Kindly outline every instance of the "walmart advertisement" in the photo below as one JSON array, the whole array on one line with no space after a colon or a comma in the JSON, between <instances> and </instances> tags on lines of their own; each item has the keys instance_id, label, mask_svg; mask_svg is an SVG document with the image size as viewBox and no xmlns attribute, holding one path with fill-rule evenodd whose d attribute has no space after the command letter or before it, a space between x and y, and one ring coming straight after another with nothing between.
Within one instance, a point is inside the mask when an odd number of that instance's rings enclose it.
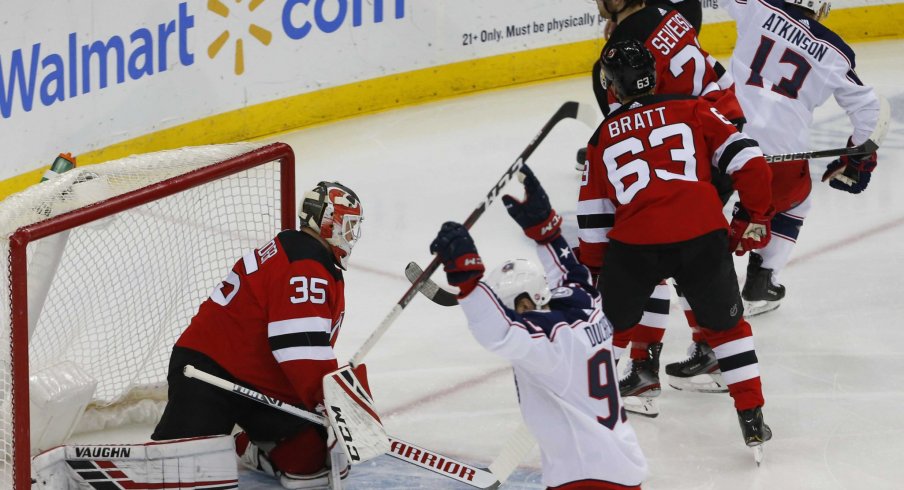
<instances>
[{"instance_id":1,"label":"walmart advertisement","mask_svg":"<svg viewBox=\"0 0 904 490\"><path fill-rule=\"evenodd\" d=\"M586 52L598 52L602 27L592 0L162 0L150 2L111 0L40 0L31 2L6 2L0 26L0 143L3 149L0 183L46 166L58 152L69 151L79 155L168 130L168 139L157 144L206 144L237 136L254 137L277 127L263 126L267 115L240 112L257 106L278 110L269 119L279 118L279 105L286 101L287 115L303 112L316 104L326 107L320 120L329 120L329 107L335 94L365 102L385 94L334 90L380 79L390 80L406 73L442 73L443 67L537 50L594 42ZM705 0L706 21L723 21ZM431 78L402 78L397 83L424 84ZM301 94L331 94L323 100L297 99ZM228 125L232 133L219 131Z\"/></svg>"}]
</instances>

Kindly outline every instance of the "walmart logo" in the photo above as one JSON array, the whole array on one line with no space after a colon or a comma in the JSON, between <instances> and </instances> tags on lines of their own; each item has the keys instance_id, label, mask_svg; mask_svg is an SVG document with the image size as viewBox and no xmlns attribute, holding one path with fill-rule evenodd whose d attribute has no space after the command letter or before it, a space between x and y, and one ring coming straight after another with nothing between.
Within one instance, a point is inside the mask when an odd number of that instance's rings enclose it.
<instances>
[{"instance_id":1,"label":"walmart logo","mask_svg":"<svg viewBox=\"0 0 904 490\"><path fill-rule=\"evenodd\" d=\"M40 42L33 44L29 55L24 54L22 49L16 49L8 56L0 52L0 114L4 118L9 118L13 111L13 102L18 98L24 111L31 111L36 101L45 107L97 90L108 88L111 78L118 84L147 77L172 68L168 55L173 45L177 46L178 64L185 66L194 64L194 56L189 50L187 43L187 32L194 27L194 16L188 14L186 3L179 3L177 16L173 19L159 24L156 29L139 28L124 36L115 35L104 41L98 40L79 45L76 32L68 33L67 51L45 53ZM97 79L91 80L92 65L97 67Z\"/></svg>"},{"instance_id":2,"label":"walmart logo","mask_svg":"<svg viewBox=\"0 0 904 490\"><path fill-rule=\"evenodd\" d=\"M264 46L269 45L272 39L272 35L270 31L256 24L252 23L248 26L248 33ZM243 39L237 36L235 40L234 73L239 76L244 73L244 56ZM212 59L216 57L224 45L230 38L230 32L224 29L208 47L208 56ZM224 18L229 17L230 9L219 0L208 0L208 10ZM248 11L253 12L265 0L252 0L248 6Z\"/></svg>"},{"instance_id":3,"label":"walmart logo","mask_svg":"<svg viewBox=\"0 0 904 490\"><path fill-rule=\"evenodd\" d=\"M56 52L47 50L40 41L27 48L14 49L10 53L0 52L0 117L9 119L18 107L28 113L37 105L46 107L117 84L131 83L170 70L193 65L195 61L194 49L189 43L189 31L195 28L195 16L189 10L187 2L181 2L174 16L152 28L137 28L125 35L114 35L105 40L91 40L80 44L77 32L69 32L65 49ZM223 29L211 39L200 41L207 44L207 57L215 61L229 44L232 48L232 72L239 77L246 72L245 33L263 48L273 42L273 28L280 29L289 40L298 41L317 34L328 35L345 28L357 28L367 23L380 24L388 18L404 19L405 0L269 0L283 2L280 19L254 19L242 33ZM232 13L224 0L207 0L207 10L216 18L229 18ZM267 0L249 0L247 10L252 13ZM199 37L195 33L192 38L197 43ZM240 6L244 0L233 0Z\"/></svg>"}]
</instances>

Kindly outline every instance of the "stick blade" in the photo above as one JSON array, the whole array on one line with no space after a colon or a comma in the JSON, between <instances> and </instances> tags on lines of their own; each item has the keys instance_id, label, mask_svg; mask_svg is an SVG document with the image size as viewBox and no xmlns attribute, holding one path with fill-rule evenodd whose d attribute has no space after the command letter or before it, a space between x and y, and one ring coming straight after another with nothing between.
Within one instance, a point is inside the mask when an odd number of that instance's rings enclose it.
<instances>
[{"instance_id":1,"label":"stick blade","mask_svg":"<svg viewBox=\"0 0 904 490\"><path fill-rule=\"evenodd\" d=\"M418 286L418 291L435 303L444 306L453 306L458 304L457 299L455 294L442 288L431 280L427 279ZM413 284L424 271L417 263L412 261L406 266L405 273L407 279Z\"/></svg>"},{"instance_id":2,"label":"stick blade","mask_svg":"<svg viewBox=\"0 0 904 490\"><path fill-rule=\"evenodd\" d=\"M392 457L427 470L447 477L472 487L486 490L498 488L502 482L491 472L465 463L402 440L390 436L390 449L387 454Z\"/></svg>"}]
</instances>

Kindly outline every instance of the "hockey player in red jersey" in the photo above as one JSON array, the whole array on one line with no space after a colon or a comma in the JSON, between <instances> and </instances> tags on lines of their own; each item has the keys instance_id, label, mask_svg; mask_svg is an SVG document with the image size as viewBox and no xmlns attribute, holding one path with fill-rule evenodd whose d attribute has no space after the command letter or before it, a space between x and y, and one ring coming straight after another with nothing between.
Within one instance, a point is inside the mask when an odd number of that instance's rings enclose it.
<instances>
[{"instance_id":1,"label":"hockey player in red jersey","mask_svg":"<svg viewBox=\"0 0 904 490\"><path fill-rule=\"evenodd\" d=\"M655 57L657 77L655 93L701 96L709 100L739 128L745 120L735 95L731 78L722 65L701 48L697 39L701 18L701 4L694 0L672 3L662 0L596 0L600 14L609 21L607 46L627 40L642 42ZM641 396L641 403L637 405L634 398L627 398L626 404L629 410L648 416L659 415L653 398L660 394L659 357L669 313L671 293L668 284L664 281L656 287L644 308L644 314L635 328L617 333L614 342L617 359L631 343L629 363L624 367L620 385L622 396ZM695 315L681 293L680 285L675 285L695 343L700 345L701 351L687 360L665 367L675 388L722 392L726 391L714 356L703 341ZM611 87L604 87L601 64L597 59L593 72L594 92L605 115L617 108L619 103ZM598 236L599 228L611 221L611 210L601 213L585 213L578 209L579 228L582 235ZM713 175L711 181L724 205L733 193L731 179L724 175Z\"/></svg>"},{"instance_id":2,"label":"hockey player in red jersey","mask_svg":"<svg viewBox=\"0 0 904 490\"><path fill-rule=\"evenodd\" d=\"M517 382L521 411L527 427L540 444L543 483L553 489L596 489L615 490L638 489L647 473L647 464L622 408L614 374L615 362L611 354L611 326L602 313L599 293L592 284L589 271L576 260L560 231L562 219L551 207L547 195L529 168L523 167L526 200L520 201L511 196L502 196L508 212L537 245L537 252L546 274L526 259L508 260L494 270L481 282L485 270L475 244L467 229L455 222L445 222L429 249L442 259L449 283L460 287L459 302L467 318L472 334L482 346L512 362Z\"/></svg>"},{"instance_id":3,"label":"hockey player in red jersey","mask_svg":"<svg viewBox=\"0 0 904 490\"><path fill-rule=\"evenodd\" d=\"M764 246L769 239L771 173L756 143L743 135L713 106L699 97L652 95L656 80L655 60L648 50L635 40L608 43L601 58L607 84L621 103L598 128L588 144L588 166L585 170L579 197L579 210L615 210L611 228L597 236L583 234L580 241L580 260L592 268L601 268L600 283L605 312L617 332L629 329L641 319L644 304L662 278L673 277L678 281L700 324L703 337L713 349L738 413L746 445L757 446L772 437L762 418L763 397L750 326L743 317L743 309L730 251L747 251ZM730 239L718 194L709 181L716 172L730 175L749 219L736 218L730 225Z\"/></svg>"},{"instance_id":4,"label":"hockey player in red jersey","mask_svg":"<svg viewBox=\"0 0 904 490\"><path fill-rule=\"evenodd\" d=\"M338 368L334 349L345 311L343 272L358 238L363 217L361 202L352 190L336 182L322 182L305 194L300 204L301 229L281 231L274 239L239 259L222 282L215 286L173 348L168 375L169 402L152 436L154 440L170 439L232 433L235 424L243 430L236 435L236 449L244 465L277 477L285 488L326 488L328 483L326 431L322 427L182 375L186 364L313 412L323 400L322 376Z\"/></svg>"},{"instance_id":5,"label":"hockey player in red jersey","mask_svg":"<svg viewBox=\"0 0 904 490\"><path fill-rule=\"evenodd\" d=\"M853 127L847 146L862 145L879 125L881 103L874 90L862 82L855 71L855 53L839 36L819 22L830 10L829 2L821 0L719 0L720 7L737 21L738 41L731 58L730 69L737 83L737 95L750 120L745 130L769 154L793 153L811 150L809 132L815 109L832 96L848 115ZM776 239L758 253L750 255L742 296L749 314L759 314L778 308L787 291L777 278L787 264L812 203L809 160L773 162L773 202L776 212L772 225ZM877 153L841 157L831 163L822 178L833 188L856 194L864 191L877 164Z\"/></svg>"}]
</instances>

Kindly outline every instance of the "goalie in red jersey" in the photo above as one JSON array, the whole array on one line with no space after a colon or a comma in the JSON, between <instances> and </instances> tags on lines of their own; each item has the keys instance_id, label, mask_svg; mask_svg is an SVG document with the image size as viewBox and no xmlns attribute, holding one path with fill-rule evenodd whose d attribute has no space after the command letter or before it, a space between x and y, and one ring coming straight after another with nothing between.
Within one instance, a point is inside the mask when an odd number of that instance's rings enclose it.
<instances>
[{"instance_id":1,"label":"goalie in red jersey","mask_svg":"<svg viewBox=\"0 0 904 490\"><path fill-rule=\"evenodd\" d=\"M236 435L236 449L243 464L276 477L285 488L325 488L329 483L327 436L325 428L182 375L186 364L313 412L323 401L322 377L338 368L334 348L345 312L343 271L360 234L363 207L354 191L336 182L322 182L303 196L300 206L301 229L281 231L274 239L239 259L225 278L213 290L176 343L170 361L168 377L169 400L164 413L152 436L154 440L171 439L231 433L236 424L243 430Z\"/></svg>"},{"instance_id":2,"label":"goalie in red jersey","mask_svg":"<svg viewBox=\"0 0 904 490\"><path fill-rule=\"evenodd\" d=\"M617 332L632 328L640 320L647 300L659 281L672 276L678 281L700 324L703 337L712 347L739 416L745 443L750 446L760 445L771 437L771 430L764 424L761 408L764 403L751 330L746 320L730 251L744 252L764 246L770 238L769 221L771 217L770 169L756 143L741 133L713 106L701 98L673 95L652 95L657 76L653 56L639 41L609 42L600 58L606 82L620 102L597 129L588 146L588 164L583 175L578 210L614 213L612 227L596 236L582 232L580 243L580 260L593 269L602 269L599 284L606 314ZM716 173L729 174L749 219L736 218L729 227L722 213L722 204L710 178Z\"/></svg>"}]
</instances>

